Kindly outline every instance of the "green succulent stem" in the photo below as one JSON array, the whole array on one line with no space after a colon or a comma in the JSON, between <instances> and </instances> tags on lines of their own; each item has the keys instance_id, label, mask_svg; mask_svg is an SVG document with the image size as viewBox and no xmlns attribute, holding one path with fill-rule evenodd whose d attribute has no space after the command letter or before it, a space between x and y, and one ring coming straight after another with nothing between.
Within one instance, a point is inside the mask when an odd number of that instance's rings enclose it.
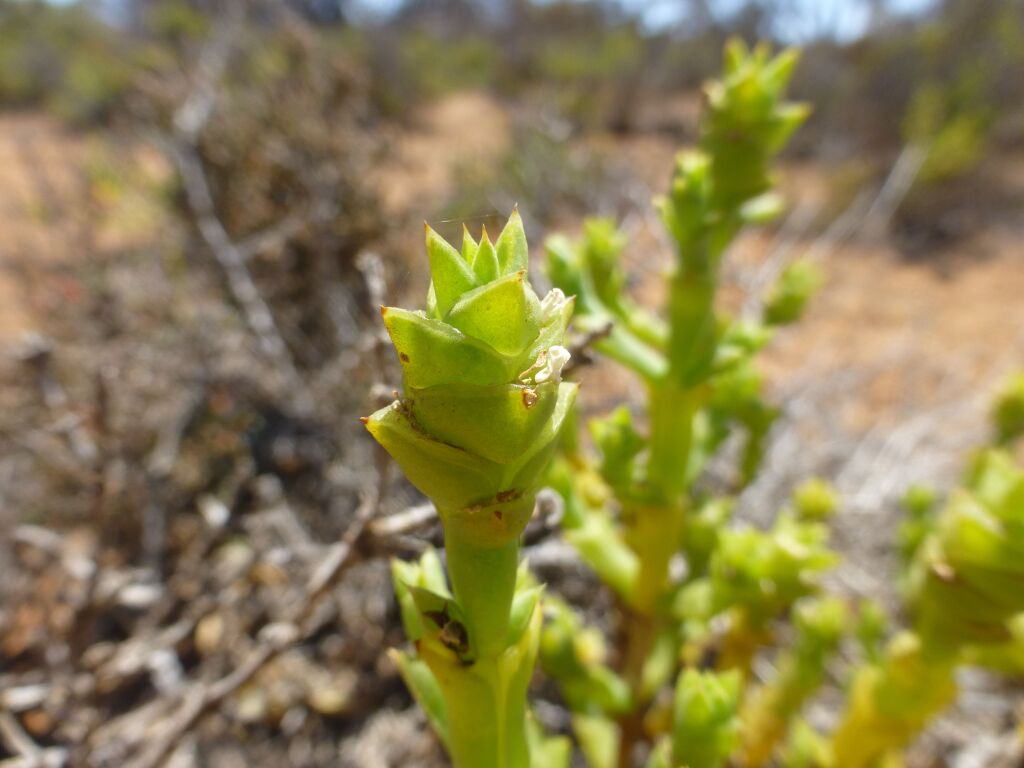
<instances>
[{"instance_id":1,"label":"green succulent stem","mask_svg":"<svg viewBox=\"0 0 1024 768\"><path fill-rule=\"evenodd\" d=\"M477 660L472 674L478 685L449 701L448 710L450 739L449 743L453 765L461 768L528 768L529 762L526 728L525 688L519 691L500 656Z\"/></svg>"},{"instance_id":2,"label":"green succulent stem","mask_svg":"<svg viewBox=\"0 0 1024 768\"><path fill-rule=\"evenodd\" d=\"M497 656L507 645L508 625L515 588L519 556L519 540L515 539L496 546L482 547L460 526L449 523L445 527L445 550L449 576L455 597L465 613L467 629L471 643L482 659Z\"/></svg>"},{"instance_id":3,"label":"green succulent stem","mask_svg":"<svg viewBox=\"0 0 1024 768\"><path fill-rule=\"evenodd\" d=\"M668 306L669 328L668 356L669 360L669 377L682 386L694 386L709 376L718 339L714 303L717 290L717 270L712 263L693 264L680 264L671 280Z\"/></svg>"},{"instance_id":4,"label":"green succulent stem","mask_svg":"<svg viewBox=\"0 0 1024 768\"><path fill-rule=\"evenodd\" d=\"M484 230L478 242L466 230L460 251L426 225L425 242L432 277L424 311L382 307L382 316L403 372L403 392L396 400L363 420L368 430L399 464L409 482L434 503L444 528L448 572L446 576L435 553L426 553L417 564L394 563L393 574L404 625L417 653L397 655L403 676L448 747L456 768L527 768L530 761L525 693L538 651L541 615L540 592L519 569L519 540L532 513L536 495L577 392L575 385L561 380L561 371L571 355L563 345L574 302L559 289L538 297L528 279L528 248L522 220L515 209L493 244Z\"/></svg>"},{"instance_id":5,"label":"green succulent stem","mask_svg":"<svg viewBox=\"0 0 1024 768\"><path fill-rule=\"evenodd\" d=\"M687 485L687 471L692 441L694 420L700 408L702 399L700 387L680 386L675 380L668 379L649 386L648 412L650 423L649 452L647 479L656 498L668 504L673 504L682 497Z\"/></svg>"},{"instance_id":6,"label":"green succulent stem","mask_svg":"<svg viewBox=\"0 0 1024 768\"><path fill-rule=\"evenodd\" d=\"M526 691L537 654L541 622L541 610L535 609L523 639L491 655L482 655L470 664L463 665L452 661L447 654L434 654L427 646L420 649L441 689L445 703L447 730L447 745L454 768L530 768L530 755L527 734L527 714Z\"/></svg>"}]
</instances>

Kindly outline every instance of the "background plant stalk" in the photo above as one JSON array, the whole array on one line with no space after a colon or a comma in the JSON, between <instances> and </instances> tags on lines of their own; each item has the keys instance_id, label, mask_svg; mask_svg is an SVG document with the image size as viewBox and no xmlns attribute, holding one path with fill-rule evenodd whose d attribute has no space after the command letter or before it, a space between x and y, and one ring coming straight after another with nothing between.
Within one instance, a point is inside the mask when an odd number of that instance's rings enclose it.
<instances>
[{"instance_id":1,"label":"background plant stalk","mask_svg":"<svg viewBox=\"0 0 1024 768\"><path fill-rule=\"evenodd\" d=\"M699 389L691 387L681 387L671 380L651 383L649 388L650 452L647 478L649 495L656 503L641 505L629 512L631 523L626 540L639 556L640 567L631 602L625 613L625 650L622 675L632 691L635 710L622 716L619 763L628 767L634 743L643 738L643 718L648 693L645 689L644 670L658 634L657 606L668 585L670 560L678 548L686 513L685 486L694 419L700 404Z\"/></svg>"}]
</instances>

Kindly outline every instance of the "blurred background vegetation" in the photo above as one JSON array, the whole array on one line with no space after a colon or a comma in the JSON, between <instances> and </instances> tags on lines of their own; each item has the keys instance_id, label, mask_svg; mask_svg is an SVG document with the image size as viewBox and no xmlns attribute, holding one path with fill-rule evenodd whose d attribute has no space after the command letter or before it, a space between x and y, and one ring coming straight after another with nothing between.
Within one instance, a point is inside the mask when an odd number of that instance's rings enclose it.
<instances>
[{"instance_id":1,"label":"blurred background vegetation","mask_svg":"<svg viewBox=\"0 0 1024 768\"><path fill-rule=\"evenodd\" d=\"M213 0L0 1L0 509L0 697L32 740L77 765L147 765L140 740L160 744L137 718L173 704L191 684L242 667L261 630L292 605L334 541L351 529L370 487L384 488L383 511L403 511L418 499L379 464L356 419L392 390L401 376L380 338L378 304L418 305L425 283L421 221L454 238L462 223L496 226L518 202L534 247L555 227L578 232L583 215L613 216L633 239L623 255L641 302L658 295L667 253L647 203L669 181L674 151L695 141L703 82L720 70L723 43L732 36L804 48L793 94L814 109L782 161L791 213L773 231L740 242L727 273L736 311L791 253L822 260L827 287L806 328L782 337L765 373L790 414L773 427L768 476L737 515L762 522L798 477L828 476L864 515L839 519L839 547L852 561L846 586L865 595L892 592L898 497L911 481L947 487L984 426L983 405L1001 375L1024 355L1024 271L1020 250L1024 201L1024 0ZM439 755L382 649L402 639L382 555L416 550L411 538L372 539L307 636L256 675L181 743L184 764L323 765L433 765ZM972 731L938 728L921 748L921 766L966 747ZM631 385L600 369L584 399L592 407L630 397ZM546 575L569 600L607 610L585 575ZM53 682L12 708L3 690ZM85 562L106 581L64 566ZM174 650L170 656L136 653L139 646ZM0 738L0 764L16 751Z\"/></svg>"}]
</instances>

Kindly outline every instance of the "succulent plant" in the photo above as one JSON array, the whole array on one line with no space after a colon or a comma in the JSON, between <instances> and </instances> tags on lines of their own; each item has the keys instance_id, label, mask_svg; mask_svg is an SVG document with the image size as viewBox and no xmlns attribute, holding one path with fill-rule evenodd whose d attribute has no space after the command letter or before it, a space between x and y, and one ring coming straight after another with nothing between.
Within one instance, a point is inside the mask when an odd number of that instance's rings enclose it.
<instances>
[{"instance_id":1,"label":"succulent plant","mask_svg":"<svg viewBox=\"0 0 1024 768\"><path fill-rule=\"evenodd\" d=\"M819 478L800 484L770 526L729 522L741 490L753 482L779 410L768 401L755 358L782 326L798 320L821 280L813 264L799 260L782 271L757 320L728 318L716 306L722 256L743 225L767 221L782 210L769 173L772 160L807 110L782 98L797 57L729 45L723 79L709 85L699 146L679 156L668 194L657 203L675 251L663 318L631 299L620 260L628 238L608 219L589 219L577 241L555 235L546 242L548 275L557 287L540 299L529 284L526 236L516 211L493 244L485 231L477 241L466 230L459 250L428 227L425 235L432 277L425 310L381 309L404 374L402 396L365 420L368 429L437 508L444 529L445 557L429 548L416 563L394 561L392 571L404 628L414 647L391 656L458 768L569 768L572 745L563 733L548 737L527 707L526 694L536 659L561 691L576 744L592 768L633 765L644 754L649 768L791 765L807 768L861 768L899 764L901 749L956 696L956 668L965 662L1024 670L1024 475L1010 450L1024 429L1021 380L1011 379L992 411L998 446L978 453L962 486L943 505L929 489L914 488L903 501L910 515L899 534L911 627L892 635L890 617L879 605L864 601L852 621L845 601L825 596L822 575L839 559L829 545L828 522L840 505L836 490ZM561 494L564 537L618 600L608 637L563 599L547 597L519 558L519 541L543 482ZM566 329L575 310L575 323L595 349L639 376L648 394L644 407L622 406L589 422L589 443L577 435L576 385L561 381ZM826 665L847 633L859 639L861 661L852 673L845 710L832 733L816 730L801 711L825 680ZM773 646L774 673L762 676L757 661ZM718 471L732 444L735 472Z\"/></svg>"},{"instance_id":2,"label":"succulent plant","mask_svg":"<svg viewBox=\"0 0 1024 768\"><path fill-rule=\"evenodd\" d=\"M538 590L517 577L519 539L533 510L536 494L576 394L576 385L561 381L561 370L570 355L562 344L574 302L557 289L538 299L529 281L527 244L520 215L515 210L494 244L484 232L478 242L466 230L460 252L427 226L426 239L432 278L425 312L383 307L381 312L403 370L403 396L365 420L367 429L397 462L410 482L435 503L443 525L450 594L442 583L415 584L423 570L394 569L408 628L443 697L445 731L453 758L457 766L525 766L528 752L525 722L525 687L535 658L539 633ZM415 686L412 663L405 663L406 679ZM429 683L421 683L420 700L429 700Z\"/></svg>"},{"instance_id":3,"label":"succulent plant","mask_svg":"<svg viewBox=\"0 0 1024 768\"><path fill-rule=\"evenodd\" d=\"M672 745L673 765L691 768L720 768L737 747L740 733L739 709L742 691L742 678L736 670L724 673L705 672L689 669L682 674L677 683L674 703Z\"/></svg>"}]
</instances>

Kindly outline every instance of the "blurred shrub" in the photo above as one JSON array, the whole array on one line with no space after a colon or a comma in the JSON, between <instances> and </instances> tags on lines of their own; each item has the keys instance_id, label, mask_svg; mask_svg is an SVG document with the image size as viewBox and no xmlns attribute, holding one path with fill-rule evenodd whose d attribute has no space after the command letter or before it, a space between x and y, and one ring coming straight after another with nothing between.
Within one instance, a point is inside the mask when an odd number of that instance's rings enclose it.
<instances>
[{"instance_id":1,"label":"blurred shrub","mask_svg":"<svg viewBox=\"0 0 1024 768\"><path fill-rule=\"evenodd\" d=\"M984 112L976 110L950 114L950 108L947 104L947 94L941 86L930 84L922 87L915 94L908 109L905 132L909 140L917 142L927 147L927 155L918 177L919 183L926 184L958 178L976 169L984 154L990 120Z\"/></svg>"},{"instance_id":2,"label":"blurred shrub","mask_svg":"<svg viewBox=\"0 0 1024 768\"><path fill-rule=\"evenodd\" d=\"M401 46L403 79L412 85L420 98L428 98L452 91L486 87L497 80L501 64L498 51L482 36L472 36L455 40L445 40L417 31L412 31L402 37Z\"/></svg>"},{"instance_id":3,"label":"blurred shrub","mask_svg":"<svg viewBox=\"0 0 1024 768\"><path fill-rule=\"evenodd\" d=\"M232 36L223 73L212 77L213 109L192 143L211 191L216 214L231 238L247 252L252 273L300 367L318 367L344 346L353 318L347 316L350 289L355 290L355 256L381 231L376 196L367 174L377 150L373 129L379 114L370 102L365 71L357 55L297 16L268 4L252 3L242 18L229 22ZM133 102L133 116L145 128L175 137L178 131L178 112L206 71L196 69L215 25L188 4L172 0L154 5L143 19L151 50ZM186 194L178 195L178 208L185 225L197 229L201 226Z\"/></svg>"},{"instance_id":4,"label":"blurred shrub","mask_svg":"<svg viewBox=\"0 0 1024 768\"><path fill-rule=\"evenodd\" d=\"M487 166L469 165L457 169L456 191L444 207L443 218L473 219L494 209L503 210L518 204L524 212L524 217L541 225L552 224L560 214L598 207L596 197L605 186L600 183L605 174L603 166L593 155L584 151L574 151L567 140L567 127L559 123L541 122L515 126L510 150L502 157Z\"/></svg>"},{"instance_id":5,"label":"blurred shrub","mask_svg":"<svg viewBox=\"0 0 1024 768\"><path fill-rule=\"evenodd\" d=\"M539 43L534 64L536 81L547 90L552 101L564 115L578 124L591 127L609 127L619 131L630 128L634 117L638 86L643 67L647 42L633 25L623 25L565 38L550 38Z\"/></svg>"},{"instance_id":6,"label":"blurred shrub","mask_svg":"<svg viewBox=\"0 0 1024 768\"><path fill-rule=\"evenodd\" d=\"M332 36L337 47L357 56L367 67L370 79L370 95L377 108L390 117L402 119L409 117L411 106L452 92L495 88L505 76L505 66L500 49L481 31L462 37L443 36L419 27L367 31L348 28Z\"/></svg>"},{"instance_id":7,"label":"blurred shrub","mask_svg":"<svg viewBox=\"0 0 1024 768\"><path fill-rule=\"evenodd\" d=\"M23 2L0 0L0 104L19 106L44 105L75 124L105 118L127 91L133 76L134 47L126 37L105 24L81 5L62 6L34 0Z\"/></svg>"}]
</instances>

